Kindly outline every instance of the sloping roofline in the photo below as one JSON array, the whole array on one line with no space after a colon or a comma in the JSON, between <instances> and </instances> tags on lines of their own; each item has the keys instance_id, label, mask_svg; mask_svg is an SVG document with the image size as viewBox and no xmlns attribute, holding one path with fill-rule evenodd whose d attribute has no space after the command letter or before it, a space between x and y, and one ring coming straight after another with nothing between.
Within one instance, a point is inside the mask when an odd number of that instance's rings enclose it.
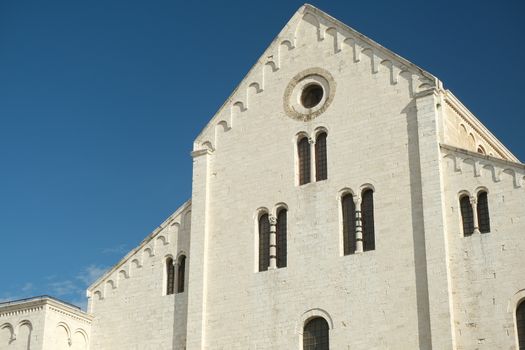
<instances>
[{"instance_id":1,"label":"sloping roofline","mask_svg":"<svg viewBox=\"0 0 525 350\"><path fill-rule=\"evenodd\" d=\"M142 242L124 256L121 260L108 270L87 288L88 293L93 290L102 282L108 277L116 271L132 256L139 251L148 243L161 231L171 223L174 219L174 218L180 214L186 209L191 206L191 199L184 203L161 224L147 236L142 241Z\"/></svg>"},{"instance_id":2,"label":"sloping roofline","mask_svg":"<svg viewBox=\"0 0 525 350\"><path fill-rule=\"evenodd\" d=\"M264 64L266 58L274 47L282 35L299 16L310 13L322 18L342 30L349 32L363 42L368 44L415 73L420 75L434 82L434 87L441 87L442 83L435 76L404 58L383 46L321 10L310 4L306 3L298 9L265 50L253 66L249 70L224 102L194 140L194 150L197 150L199 142L210 126L214 125L226 106L236 100L235 96L239 89L259 64Z\"/></svg>"}]
</instances>

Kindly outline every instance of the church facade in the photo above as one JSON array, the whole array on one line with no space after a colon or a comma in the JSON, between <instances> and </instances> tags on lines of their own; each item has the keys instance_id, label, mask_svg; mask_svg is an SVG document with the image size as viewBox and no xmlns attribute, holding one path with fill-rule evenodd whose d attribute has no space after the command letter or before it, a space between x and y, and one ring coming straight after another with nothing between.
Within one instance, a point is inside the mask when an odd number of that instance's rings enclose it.
<instances>
[{"instance_id":1,"label":"church facade","mask_svg":"<svg viewBox=\"0 0 525 350\"><path fill-rule=\"evenodd\" d=\"M30 300L0 307L0 349L89 349L93 350L200 349L218 350L307 349L525 349L525 167L437 78L309 4L299 9L193 143L193 196L127 255L87 289L88 307L87 314L45 298L45 308L52 321L38 323Z\"/></svg>"}]
</instances>

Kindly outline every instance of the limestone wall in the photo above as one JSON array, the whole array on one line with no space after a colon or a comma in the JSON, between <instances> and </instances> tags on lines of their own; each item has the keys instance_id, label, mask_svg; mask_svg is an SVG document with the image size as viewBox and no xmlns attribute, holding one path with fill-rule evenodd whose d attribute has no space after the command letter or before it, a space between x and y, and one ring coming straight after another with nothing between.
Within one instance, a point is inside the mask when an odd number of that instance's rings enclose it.
<instances>
[{"instance_id":1,"label":"limestone wall","mask_svg":"<svg viewBox=\"0 0 525 350\"><path fill-rule=\"evenodd\" d=\"M48 297L38 297L27 300L0 305L0 349L5 350L88 350L90 341L91 317L80 310L71 306Z\"/></svg>"},{"instance_id":2,"label":"limestone wall","mask_svg":"<svg viewBox=\"0 0 525 350\"><path fill-rule=\"evenodd\" d=\"M94 315L93 326L93 344L91 349L103 350L134 349L138 350L157 349L184 349L186 338L187 287L183 293L167 295L166 259L171 258L176 261L179 256L183 255L187 256L186 269L187 274L189 261L189 244L191 217L191 207L189 202L180 208L151 234L142 243L89 288L89 311Z\"/></svg>"},{"instance_id":3,"label":"limestone wall","mask_svg":"<svg viewBox=\"0 0 525 350\"><path fill-rule=\"evenodd\" d=\"M191 272L188 335L188 349L300 349L303 323L314 315L320 315L329 321L331 349L428 349L430 345L430 322L423 255L414 253L423 249L424 242L417 237L423 230L421 216L422 204L418 176L417 113L413 94L425 88L425 78L353 33L334 28L315 13L307 12L292 20L195 142L193 208L192 259ZM340 195L349 191L359 197L361 190L367 186L374 189L376 250L343 257ZM329 84L334 93L330 106L316 118L306 122L290 117L286 112L286 104L295 104L296 100L287 100L285 92L293 78L313 67L328 71L333 78ZM288 207L288 267L261 272L257 272L257 214L262 209L274 214L279 206ZM298 135L309 135L313 140L320 129L328 133L328 180L298 186L296 144ZM416 271L415 266L423 266L423 271Z\"/></svg>"},{"instance_id":4,"label":"limestone wall","mask_svg":"<svg viewBox=\"0 0 525 350\"><path fill-rule=\"evenodd\" d=\"M443 153L445 212L447 219L447 233L449 244L454 307L453 318L458 349L517 349L514 313L518 303L525 297L525 283L523 276L525 261L525 176L525 166L488 157L444 146ZM464 238L459 204L460 193L465 193L475 197L480 189L488 192L490 220L490 233L475 233L471 236Z\"/></svg>"}]
</instances>

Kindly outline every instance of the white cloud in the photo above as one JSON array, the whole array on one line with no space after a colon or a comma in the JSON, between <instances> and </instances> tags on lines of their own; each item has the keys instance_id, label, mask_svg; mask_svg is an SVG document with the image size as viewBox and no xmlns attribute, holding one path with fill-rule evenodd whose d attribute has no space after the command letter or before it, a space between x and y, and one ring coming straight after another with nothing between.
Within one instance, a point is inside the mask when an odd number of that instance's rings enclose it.
<instances>
[{"instance_id":1,"label":"white cloud","mask_svg":"<svg viewBox=\"0 0 525 350\"><path fill-rule=\"evenodd\" d=\"M70 280L64 280L66 281L54 282L53 282L48 285L51 291L52 295L55 295L59 297L74 294L78 294L76 293L82 292L82 288Z\"/></svg>"},{"instance_id":2,"label":"white cloud","mask_svg":"<svg viewBox=\"0 0 525 350\"><path fill-rule=\"evenodd\" d=\"M76 278L84 282L85 286L89 286L90 285L106 272L107 268L102 266L98 266L93 264L85 268L81 273L76 276Z\"/></svg>"},{"instance_id":3,"label":"white cloud","mask_svg":"<svg viewBox=\"0 0 525 350\"><path fill-rule=\"evenodd\" d=\"M29 292L33 290L34 289L34 285L30 282L26 282L28 283L25 283L23 287L20 289L24 292Z\"/></svg>"}]
</instances>

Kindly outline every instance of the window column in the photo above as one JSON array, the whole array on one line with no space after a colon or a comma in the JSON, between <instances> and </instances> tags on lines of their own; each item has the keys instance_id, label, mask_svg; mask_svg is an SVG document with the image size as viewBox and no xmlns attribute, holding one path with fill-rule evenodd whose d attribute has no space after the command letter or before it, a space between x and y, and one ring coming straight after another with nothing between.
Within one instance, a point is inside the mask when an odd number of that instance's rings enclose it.
<instances>
[{"instance_id":1,"label":"window column","mask_svg":"<svg viewBox=\"0 0 525 350\"><path fill-rule=\"evenodd\" d=\"M277 218L273 215L269 215L270 229L270 243L269 256L270 260L269 261L269 269L276 269L277 267L277 259L276 238L276 232Z\"/></svg>"},{"instance_id":2,"label":"window column","mask_svg":"<svg viewBox=\"0 0 525 350\"><path fill-rule=\"evenodd\" d=\"M354 199L355 209L356 234L356 248L355 252L358 253L362 253L363 251L363 236L362 225L361 208L362 200L360 196L355 195L353 198Z\"/></svg>"},{"instance_id":3,"label":"window column","mask_svg":"<svg viewBox=\"0 0 525 350\"><path fill-rule=\"evenodd\" d=\"M478 214L477 209L477 198L473 196L470 197L470 202L472 209L473 217L473 221L474 229L473 233L480 233L479 226Z\"/></svg>"}]
</instances>

